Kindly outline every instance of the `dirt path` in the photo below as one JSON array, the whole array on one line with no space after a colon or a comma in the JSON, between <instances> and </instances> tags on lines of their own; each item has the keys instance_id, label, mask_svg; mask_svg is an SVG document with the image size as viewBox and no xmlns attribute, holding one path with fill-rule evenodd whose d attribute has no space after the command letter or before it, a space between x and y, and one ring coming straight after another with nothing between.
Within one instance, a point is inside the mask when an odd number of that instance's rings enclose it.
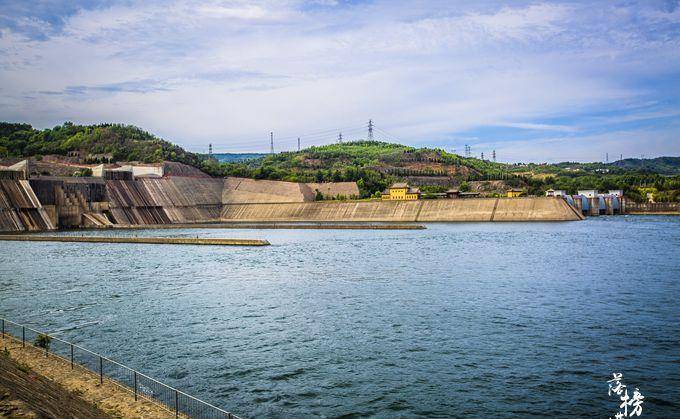
<instances>
[{"instance_id":1,"label":"dirt path","mask_svg":"<svg viewBox=\"0 0 680 419\"><path fill-rule=\"evenodd\" d=\"M58 384L37 374L28 367L13 360L9 357L9 353L1 352L0 357L0 417L17 418L91 418L104 419L113 417L96 408L92 403L87 402L77 395Z\"/></svg>"}]
</instances>

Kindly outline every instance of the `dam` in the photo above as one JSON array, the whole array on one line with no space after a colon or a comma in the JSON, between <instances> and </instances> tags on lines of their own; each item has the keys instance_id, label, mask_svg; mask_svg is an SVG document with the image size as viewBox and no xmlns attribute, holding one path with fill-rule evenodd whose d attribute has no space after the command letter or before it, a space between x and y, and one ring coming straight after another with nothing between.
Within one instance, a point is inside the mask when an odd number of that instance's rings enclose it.
<instances>
[{"instance_id":1,"label":"dam","mask_svg":"<svg viewBox=\"0 0 680 419\"><path fill-rule=\"evenodd\" d=\"M529 198L486 198L447 200L322 202L267 204L224 204L220 217L221 221L233 221L268 222L291 221L305 222L309 221L338 222L346 221L357 222L459 222L468 221L472 222L495 221L573 221L583 219L567 202L561 199L527 197Z\"/></svg>"},{"instance_id":2,"label":"dam","mask_svg":"<svg viewBox=\"0 0 680 419\"><path fill-rule=\"evenodd\" d=\"M583 215L563 199L548 197L441 199L405 201L345 200L360 194L354 182L314 184L232 178L215 178L174 176L162 177L120 177L120 171L115 177L89 178L65 177L40 177L28 179L6 178L0 179L0 232L46 231L64 228L102 228L227 222L374 222L401 223L408 222L509 221L574 221L583 219ZM317 193L342 200L315 201Z\"/></svg>"}]
</instances>

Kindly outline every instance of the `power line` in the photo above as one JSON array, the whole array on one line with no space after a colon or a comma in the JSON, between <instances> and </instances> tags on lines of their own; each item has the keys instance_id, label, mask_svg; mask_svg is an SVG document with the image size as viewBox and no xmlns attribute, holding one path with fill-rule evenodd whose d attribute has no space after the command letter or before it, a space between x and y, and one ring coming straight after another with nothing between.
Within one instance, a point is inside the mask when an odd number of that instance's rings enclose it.
<instances>
[{"instance_id":1,"label":"power line","mask_svg":"<svg viewBox=\"0 0 680 419\"><path fill-rule=\"evenodd\" d=\"M367 140L375 140L377 135L380 135L381 139L396 142L402 142L398 137L383 129L376 126L370 118L368 124L360 127L351 127L314 130L302 135L291 135L277 136L277 143L281 151L290 150L294 150L296 145L298 150L301 150L301 141L303 137L309 146L316 144L324 144L334 142L334 134L339 133L336 138L338 142L342 142L359 140L363 140L365 135ZM211 143L214 149L252 146L256 146L261 141L257 137L232 141L221 143ZM273 135L273 131L270 131L270 136L269 153L274 154Z\"/></svg>"}]
</instances>

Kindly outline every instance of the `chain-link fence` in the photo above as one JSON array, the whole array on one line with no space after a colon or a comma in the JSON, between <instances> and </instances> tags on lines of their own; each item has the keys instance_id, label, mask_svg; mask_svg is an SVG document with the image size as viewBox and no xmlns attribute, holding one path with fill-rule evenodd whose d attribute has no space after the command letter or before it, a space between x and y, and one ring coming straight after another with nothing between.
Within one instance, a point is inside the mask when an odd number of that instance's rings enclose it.
<instances>
[{"instance_id":1,"label":"chain-link fence","mask_svg":"<svg viewBox=\"0 0 680 419\"><path fill-rule=\"evenodd\" d=\"M176 417L206 419L242 419L237 416L178 390L115 361L74 344L15 322L0 317L2 339L13 339L24 346L29 345L43 351L46 357L56 356L71 364L71 369L80 368L98 376L101 384L106 379L134 395L135 400L143 398L155 403L175 414Z\"/></svg>"}]
</instances>

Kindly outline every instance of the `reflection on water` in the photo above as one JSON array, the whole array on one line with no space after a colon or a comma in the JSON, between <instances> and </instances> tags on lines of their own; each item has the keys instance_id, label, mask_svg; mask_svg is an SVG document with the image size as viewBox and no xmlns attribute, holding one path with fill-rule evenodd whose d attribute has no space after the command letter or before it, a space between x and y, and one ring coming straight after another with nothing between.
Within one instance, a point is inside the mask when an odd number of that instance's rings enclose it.
<instances>
[{"instance_id":1,"label":"reflection on water","mask_svg":"<svg viewBox=\"0 0 680 419\"><path fill-rule=\"evenodd\" d=\"M615 401L607 396L607 381L613 372L621 372L646 395L644 417L679 417L680 279L680 217L598 217L574 223L516 223L432 224L420 231L297 230L182 230L77 232L63 234L94 234L266 238L273 244L266 248L28 242L0 242L0 312L105 354L211 402L249 417L353 416L403 417L490 416L497 417L607 415L616 410Z\"/></svg>"}]
</instances>

